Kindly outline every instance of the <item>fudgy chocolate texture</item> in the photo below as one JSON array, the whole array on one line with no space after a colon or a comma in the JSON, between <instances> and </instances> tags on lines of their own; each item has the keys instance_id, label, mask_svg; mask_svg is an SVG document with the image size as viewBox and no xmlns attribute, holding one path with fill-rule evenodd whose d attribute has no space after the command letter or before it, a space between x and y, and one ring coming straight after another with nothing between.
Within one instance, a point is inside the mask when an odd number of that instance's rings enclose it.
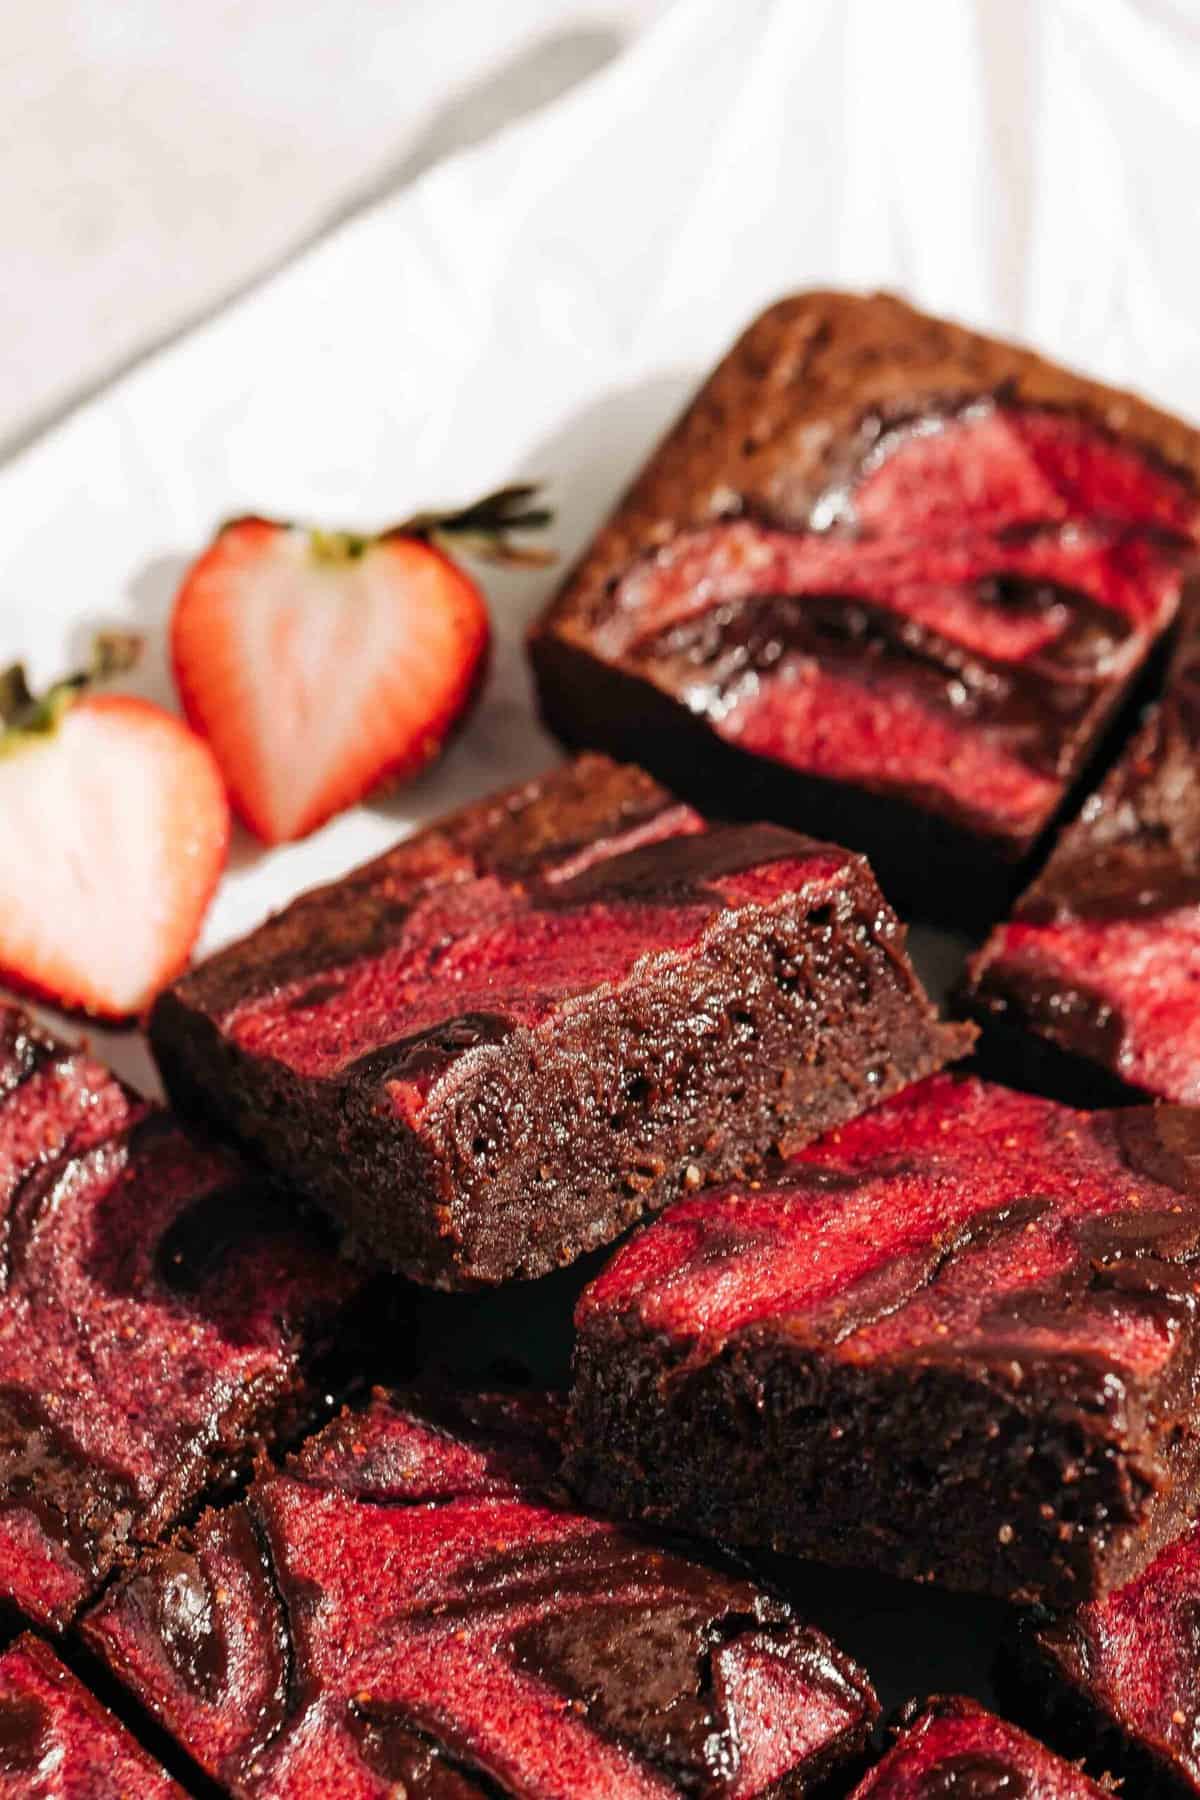
<instances>
[{"instance_id":1,"label":"fudgy chocolate texture","mask_svg":"<svg viewBox=\"0 0 1200 1800\"><path fill-rule=\"evenodd\" d=\"M1078 1091L1105 1082L1126 1095L1200 1103L1200 589L1188 595L1163 695L1121 759L1061 837L1044 871L970 965L966 1000L972 1012L989 1026L985 1051L996 1065L1052 1089L1068 1082Z\"/></svg>"},{"instance_id":2,"label":"fudgy chocolate texture","mask_svg":"<svg viewBox=\"0 0 1200 1800\"><path fill-rule=\"evenodd\" d=\"M1098 1751L1105 1765L1128 1777L1127 1793L1194 1797L1200 1794L1200 1532L1193 1526L1126 1586L1047 1622L1029 1622L1022 1632L1024 1691L1068 1749Z\"/></svg>"},{"instance_id":3,"label":"fudgy chocolate texture","mask_svg":"<svg viewBox=\"0 0 1200 1800\"><path fill-rule=\"evenodd\" d=\"M922 1708L913 1708L892 1749L854 1791L851 1800L1102 1800L1110 1792L1024 1733L966 1698L948 1697L931 1700Z\"/></svg>"},{"instance_id":4,"label":"fudgy chocolate texture","mask_svg":"<svg viewBox=\"0 0 1200 1800\"><path fill-rule=\"evenodd\" d=\"M608 1511L680 1524L714 1537L1024 1601L1073 1602L1129 1578L1183 1527L1200 1485L1196 1393L1200 1372L1200 1112L1174 1107L1082 1114L1026 1094L944 1075L920 1085L810 1147L769 1180L719 1189L680 1203L630 1241L581 1297L567 1474L577 1493Z\"/></svg>"},{"instance_id":5,"label":"fudgy chocolate texture","mask_svg":"<svg viewBox=\"0 0 1200 1800\"><path fill-rule=\"evenodd\" d=\"M445 1288L540 1274L613 1237L645 1211L705 1182L752 1170L771 1148L795 1146L964 1051L970 1038L937 1022L904 953L904 935L861 858L771 826L711 827L640 772L589 756L432 826L342 881L304 896L258 931L186 976L156 1004L150 1036L168 1088L181 1105L215 1119L348 1227L350 1251Z\"/></svg>"},{"instance_id":6,"label":"fudgy chocolate texture","mask_svg":"<svg viewBox=\"0 0 1200 1800\"><path fill-rule=\"evenodd\" d=\"M145 1105L86 1055L49 1038L15 1007L0 1007L0 1601L42 1625L63 1626L116 1562L172 1525L184 1509L232 1471L301 1395L303 1350L319 1340L358 1281L281 1204L270 1200L228 1153L193 1141L166 1115Z\"/></svg>"},{"instance_id":7,"label":"fudgy chocolate texture","mask_svg":"<svg viewBox=\"0 0 1200 1800\"><path fill-rule=\"evenodd\" d=\"M184 1792L40 1640L26 1634L0 1656L0 1800L187 1800Z\"/></svg>"},{"instance_id":8,"label":"fudgy chocolate texture","mask_svg":"<svg viewBox=\"0 0 1200 1800\"><path fill-rule=\"evenodd\" d=\"M779 302L750 326L649 461L530 636L540 702L546 721L570 745L590 744L637 760L711 810L774 817L867 850L888 894L905 908L958 922L994 916L1175 610L1200 519L1200 434L1131 397L1059 370L1035 355L919 313L895 298L814 292Z\"/></svg>"},{"instance_id":9,"label":"fudgy chocolate texture","mask_svg":"<svg viewBox=\"0 0 1200 1800\"><path fill-rule=\"evenodd\" d=\"M502 1795L531 1800L634 1800L682 1794L741 1800L802 1793L863 1749L878 1707L868 1679L821 1634L740 1575L701 1566L666 1544L565 1509L545 1492L557 1457L553 1409L512 1400L444 1401L431 1413L378 1392L365 1412L343 1414L280 1472L262 1472L242 1502L204 1517L186 1539L152 1555L102 1601L84 1625L88 1641L214 1778L246 1800L342 1794L459 1800Z\"/></svg>"}]
</instances>

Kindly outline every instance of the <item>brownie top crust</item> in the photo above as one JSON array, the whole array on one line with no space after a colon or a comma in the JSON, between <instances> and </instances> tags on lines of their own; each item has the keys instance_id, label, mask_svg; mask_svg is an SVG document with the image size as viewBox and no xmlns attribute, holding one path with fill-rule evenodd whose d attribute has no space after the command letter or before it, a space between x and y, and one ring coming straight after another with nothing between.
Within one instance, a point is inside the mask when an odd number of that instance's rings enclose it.
<instances>
[{"instance_id":1,"label":"brownie top crust","mask_svg":"<svg viewBox=\"0 0 1200 1800\"><path fill-rule=\"evenodd\" d=\"M0 1655L0 1800L187 1800L184 1791L166 1774L41 1641L26 1634Z\"/></svg>"},{"instance_id":2,"label":"brownie top crust","mask_svg":"<svg viewBox=\"0 0 1200 1800\"><path fill-rule=\"evenodd\" d=\"M1082 1709L1093 1731L1116 1730L1127 1753L1131 1748L1150 1758L1158 1772L1170 1770L1183 1793L1200 1794L1200 1666L1196 1652L1200 1633L1200 1532L1194 1527L1164 1549L1140 1575L1098 1599L1029 1627L1032 1644L1059 1680L1074 1695L1074 1714ZM1045 1667L1038 1672L1039 1701L1046 1705Z\"/></svg>"},{"instance_id":3,"label":"brownie top crust","mask_svg":"<svg viewBox=\"0 0 1200 1800\"><path fill-rule=\"evenodd\" d=\"M647 775L599 756L584 756L532 781L465 808L403 840L392 849L331 883L305 892L246 938L211 956L183 976L173 990L191 1007L215 1014L230 1012L242 1001L319 978L327 971L365 960L390 946L408 919L415 894L485 878L514 882L597 855L600 859L682 829L699 829L689 812ZM314 1005L321 997L301 992Z\"/></svg>"},{"instance_id":4,"label":"brownie top crust","mask_svg":"<svg viewBox=\"0 0 1200 1800\"><path fill-rule=\"evenodd\" d=\"M1018 916L1033 923L1071 919L1104 921L1132 919L1200 907L1200 784L1195 777L1200 746L1200 586L1187 597L1166 677L1164 693L1127 751L1073 825L1064 832L1044 871L1020 902Z\"/></svg>"},{"instance_id":5,"label":"brownie top crust","mask_svg":"<svg viewBox=\"0 0 1200 1800\"><path fill-rule=\"evenodd\" d=\"M417 1403L377 1393L364 1414L344 1413L279 1473L262 1473L242 1504L202 1519L191 1539L151 1558L92 1613L87 1636L221 1782L238 1795L396 1792L454 1800L477 1796L659 1798L678 1792L752 1800L791 1776L796 1791L862 1745L877 1708L867 1679L818 1632L795 1622L788 1608L737 1573L704 1567L662 1542L567 1510L546 1496L556 1452L555 1411L538 1400Z\"/></svg>"},{"instance_id":6,"label":"brownie top crust","mask_svg":"<svg viewBox=\"0 0 1200 1800\"><path fill-rule=\"evenodd\" d=\"M564 1494L560 1473L564 1406L556 1395L531 1392L477 1394L456 1390L431 1388L407 1395L377 1388L363 1410L346 1410L299 1450L291 1466L313 1480L351 1496L413 1504L458 1498L533 1495L559 1500Z\"/></svg>"},{"instance_id":7,"label":"brownie top crust","mask_svg":"<svg viewBox=\"0 0 1200 1800\"><path fill-rule=\"evenodd\" d=\"M45 1036L17 1008L0 1008L0 1597L41 1622L61 1623L129 1546L169 1526L182 1504L199 1494L288 1397L297 1381L304 1328L331 1318L357 1282L224 1152L188 1138L168 1116L138 1100L92 1059Z\"/></svg>"},{"instance_id":8,"label":"brownie top crust","mask_svg":"<svg viewBox=\"0 0 1200 1800\"><path fill-rule=\"evenodd\" d=\"M385 1089L399 1117L418 1124L431 1092L448 1072L524 1028L536 1028L577 996L625 978L643 957L693 949L710 923L727 908L799 891L814 905L856 876L860 860L835 847L770 826L711 826L640 772L589 756L416 835L335 885L304 895L281 915L185 977L172 992L177 1004L214 1017L239 1051L277 1061L304 1077Z\"/></svg>"},{"instance_id":9,"label":"brownie top crust","mask_svg":"<svg viewBox=\"0 0 1200 1800\"><path fill-rule=\"evenodd\" d=\"M1185 602L1163 694L1114 768L1061 836L1044 870L971 964L969 994L979 1015L1030 1027L1063 1050L1101 1064L1137 1091L1179 1102L1200 1102L1200 1009L1195 1005L1200 964L1200 590L1194 587Z\"/></svg>"},{"instance_id":10,"label":"brownie top crust","mask_svg":"<svg viewBox=\"0 0 1200 1800\"><path fill-rule=\"evenodd\" d=\"M589 628L604 609L606 591L633 563L681 535L742 515L798 529L829 524L837 515L839 490L874 452L881 473L889 457L879 454L913 419L930 419L977 401L970 428L982 435L1002 436L1006 410L1032 409L1036 416L1086 418L1105 434L1112 449L1095 512L1192 536L1200 516L1200 433L1138 397L1065 370L1033 352L919 311L894 295L812 291L781 299L752 323L654 454L568 579L551 615L556 626ZM1050 491L1097 478L1086 434L1080 429L1054 451L1039 494L1012 458L991 500L1008 518L1062 516L1066 505ZM934 430L931 462L910 465L912 481L879 484L866 506L867 522L903 499L915 523L928 524L938 484L921 493L938 462Z\"/></svg>"},{"instance_id":11,"label":"brownie top crust","mask_svg":"<svg viewBox=\"0 0 1200 1800\"><path fill-rule=\"evenodd\" d=\"M1003 1800L1101 1800L1108 1791L1021 1731L966 1698L945 1697L932 1700L922 1709L909 1708L909 1725L899 1733L898 1742L853 1793L852 1800Z\"/></svg>"},{"instance_id":12,"label":"brownie top crust","mask_svg":"<svg viewBox=\"0 0 1200 1800\"><path fill-rule=\"evenodd\" d=\"M1170 1394L1186 1405L1199 1359L1194 1316L1200 1271L1200 1116L1182 1107L1085 1114L971 1079L933 1077L802 1151L771 1180L713 1190L678 1203L624 1247L581 1298L576 1317L581 1334L636 1331L666 1340L684 1360L713 1356L734 1336L747 1336L862 1367L920 1363L1043 1364L1071 1371L1090 1407L1144 1421L1148 1396Z\"/></svg>"}]
</instances>

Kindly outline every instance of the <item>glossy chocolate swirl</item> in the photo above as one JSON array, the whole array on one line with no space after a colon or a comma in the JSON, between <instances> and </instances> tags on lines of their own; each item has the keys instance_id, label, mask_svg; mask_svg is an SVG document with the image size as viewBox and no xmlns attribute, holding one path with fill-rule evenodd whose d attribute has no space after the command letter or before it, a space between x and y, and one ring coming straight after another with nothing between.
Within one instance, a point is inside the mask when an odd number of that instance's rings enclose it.
<instances>
[{"instance_id":1,"label":"glossy chocolate swirl","mask_svg":"<svg viewBox=\"0 0 1200 1800\"><path fill-rule=\"evenodd\" d=\"M1058 777L1070 767L1070 737L1095 704L1096 693L1129 626L1119 613L1075 591L1013 575L989 576L978 584L979 597L1008 615L1034 614L1058 607L1071 621L1050 654L1015 663L986 657L896 610L852 595L760 595L725 604L639 641L634 658L667 669L692 711L720 715L789 658L815 659L827 673L867 686L897 682L932 711L1003 734L1005 743L1034 770Z\"/></svg>"},{"instance_id":2,"label":"glossy chocolate swirl","mask_svg":"<svg viewBox=\"0 0 1200 1800\"><path fill-rule=\"evenodd\" d=\"M1023 1773L1008 1759L988 1752L965 1752L948 1757L922 1777L918 1791L922 1800L1022 1800L1029 1792L1028 1783Z\"/></svg>"},{"instance_id":3,"label":"glossy chocolate swirl","mask_svg":"<svg viewBox=\"0 0 1200 1800\"><path fill-rule=\"evenodd\" d=\"M45 1705L35 1695L0 1695L0 1775L35 1775L50 1749L50 1719Z\"/></svg>"}]
</instances>

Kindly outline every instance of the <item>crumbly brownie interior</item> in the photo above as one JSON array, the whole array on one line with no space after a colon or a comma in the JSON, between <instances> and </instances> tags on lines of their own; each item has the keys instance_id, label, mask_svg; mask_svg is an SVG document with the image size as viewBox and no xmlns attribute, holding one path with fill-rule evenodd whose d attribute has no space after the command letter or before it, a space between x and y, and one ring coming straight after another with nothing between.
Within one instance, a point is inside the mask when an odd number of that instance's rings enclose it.
<instances>
[{"instance_id":1,"label":"crumbly brownie interior","mask_svg":"<svg viewBox=\"0 0 1200 1800\"><path fill-rule=\"evenodd\" d=\"M1200 1451L1193 1440L1179 1446L1176 1499L1146 1520L1165 1470L1151 1443L1123 1455L1119 1433L1096 1421L1103 1400L1092 1370L1066 1367L1018 1392L1005 1365L964 1370L929 1368L880 1378L767 1344L740 1343L718 1361L688 1375L655 1351L599 1338L579 1350L570 1479L589 1504L735 1542L1024 1602L1069 1603L1138 1567L1185 1518L1200 1496Z\"/></svg>"}]
</instances>

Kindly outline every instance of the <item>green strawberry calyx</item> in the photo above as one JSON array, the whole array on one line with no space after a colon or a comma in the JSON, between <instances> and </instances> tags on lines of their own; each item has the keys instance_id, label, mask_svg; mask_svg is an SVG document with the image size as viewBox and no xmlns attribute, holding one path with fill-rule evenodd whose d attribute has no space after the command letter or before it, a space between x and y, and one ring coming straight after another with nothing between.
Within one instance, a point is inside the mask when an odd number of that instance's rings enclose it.
<instances>
[{"instance_id":1,"label":"green strawberry calyx","mask_svg":"<svg viewBox=\"0 0 1200 1800\"><path fill-rule=\"evenodd\" d=\"M88 663L84 668L54 682L39 695L30 688L24 663L17 661L0 671L0 757L35 745L52 737L69 708L96 684L135 667L144 643L137 634L113 631L96 634Z\"/></svg>"}]
</instances>

